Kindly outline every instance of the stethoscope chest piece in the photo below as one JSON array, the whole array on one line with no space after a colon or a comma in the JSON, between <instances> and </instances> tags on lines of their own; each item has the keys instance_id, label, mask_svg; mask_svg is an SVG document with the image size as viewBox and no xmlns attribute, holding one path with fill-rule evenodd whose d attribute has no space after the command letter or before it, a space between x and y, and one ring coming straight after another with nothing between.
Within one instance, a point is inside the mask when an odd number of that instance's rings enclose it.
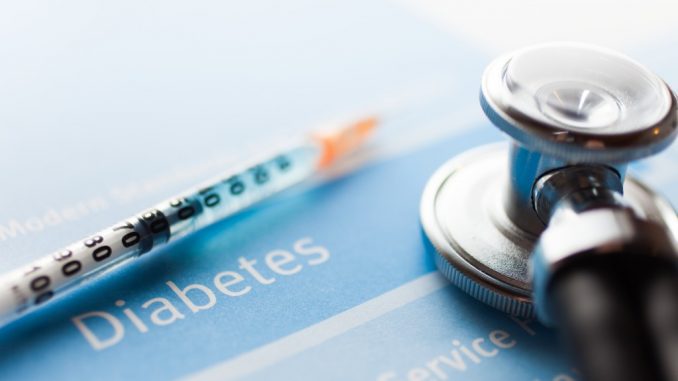
<instances>
[{"instance_id":1,"label":"stethoscope chest piece","mask_svg":"<svg viewBox=\"0 0 678 381\"><path fill-rule=\"evenodd\" d=\"M433 174L423 192L420 209L421 224L436 253L434 257L438 268L456 285L477 299L507 313L525 317L536 315L545 323L553 318L547 295L554 274L574 263L594 262L611 253L626 259L630 252L672 260L676 255L678 219L670 204L638 180L626 175L627 163L651 155L667 147L677 136L676 97L661 79L629 58L608 50L581 44L562 43L530 47L496 59L487 68L482 78L480 104L491 122L511 138L510 144L495 144L470 150L448 161Z\"/></svg>"}]
</instances>

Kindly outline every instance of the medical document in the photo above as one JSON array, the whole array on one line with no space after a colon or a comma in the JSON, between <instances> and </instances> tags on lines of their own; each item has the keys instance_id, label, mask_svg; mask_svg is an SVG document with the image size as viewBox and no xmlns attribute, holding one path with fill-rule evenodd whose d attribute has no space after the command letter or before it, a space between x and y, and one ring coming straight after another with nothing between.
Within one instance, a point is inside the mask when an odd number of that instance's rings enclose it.
<instances>
[{"instance_id":1,"label":"medical document","mask_svg":"<svg viewBox=\"0 0 678 381\"><path fill-rule=\"evenodd\" d=\"M323 123L374 114L382 123L371 142L353 159L313 180L141 258L130 266L109 272L50 305L0 329L0 378L4 380L144 379L227 380L577 380L581 378L559 345L557 333L533 320L510 317L479 302L453 287L436 270L430 248L419 226L419 200L425 183L436 168L458 153L478 145L506 140L484 117L478 104L479 79L496 52L482 43L474 29L452 30L441 26L447 13L435 11L436 2L344 1L234 2L126 1L111 2L74 1L62 3L18 2L0 7L0 170L4 176L0 206L0 272L11 271L258 155ZM675 145L659 156L633 165L631 170L678 206L678 149ZM651 43L630 45L624 51L658 72L671 86L678 86L676 41L666 36Z\"/></svg>"}]
</instances>

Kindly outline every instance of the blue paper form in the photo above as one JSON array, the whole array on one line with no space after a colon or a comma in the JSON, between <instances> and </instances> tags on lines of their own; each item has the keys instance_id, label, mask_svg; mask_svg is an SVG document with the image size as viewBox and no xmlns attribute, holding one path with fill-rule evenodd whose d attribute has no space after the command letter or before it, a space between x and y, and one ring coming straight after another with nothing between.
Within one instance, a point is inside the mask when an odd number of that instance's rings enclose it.
<instances>
[{"instance_id":1,"label":"blue paper form","mask_svg":"<svg viewBox=\"0 0 678 381\"><path fill-rule=\"evenodd\" d=\"M46 15L19 8L16 13L46 24L41 30L15 24L13 30L29 30L4 45L11 58L0 63L5 92L0 93L6 108L0 115L2 130L0 167L6 179L0 213L0 271L11 270L146 207L276 143L282 137L305 132L312 124L348 114L386 109L383 125L356 170L307 184L140 259L131 266L109 274L24 319L0 329L0 379L193 379L394 380L497 379L578 380L578 375L559 348L555 333L531 321L515 320L477 302L451 286L437 273L418 223L419 196L429 175L448 158L469 148L504 138L483 120L477 101L478 78L490 58L466 40L445 34L391 3L342 2L295 2L285 10L272 3L187 5L172 1L145 10L128 3L107 7L77 3ZM634 166L634 170L678 205L677 148ZM669 63L653 60L653 52L640 52L669 83L678 83ZM266 261L282 251L295 258L276 273ZM53 36L45 30L68 20L70 28L59 27ZM222 291L215 283L238 279Z\"/></svg>"}]
</instances>

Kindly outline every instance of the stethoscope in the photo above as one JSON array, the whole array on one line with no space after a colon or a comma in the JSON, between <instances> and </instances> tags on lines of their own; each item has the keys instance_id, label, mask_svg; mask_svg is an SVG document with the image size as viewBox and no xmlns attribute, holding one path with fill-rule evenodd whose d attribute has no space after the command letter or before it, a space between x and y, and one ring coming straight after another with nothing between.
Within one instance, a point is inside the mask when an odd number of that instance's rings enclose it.
<instances>
[{"instance_id":1,"label":"stethoscope","mask_svg":"<svg viewBox=\"0 0 678 381\"><path fill-rule=\"evenodd\" d=\"M493 124L513 139L509 145L497 144L472 149L450 160L435 172L424 189L421 204L421 221L424 232L436 250L435 261L439 270L456 285L477 299L507 313L523 317L537 316L543 324L559 326L586 380L678 380L678 218L671 205L638 180L626 175L627 163L663 151L677 136L677 108L675 95L659 77L627 57L606 49L574 43L557 43L526 48L498 58L490 64L483 75L480 98L482 109Z\"/></svg>"}]
</instances>

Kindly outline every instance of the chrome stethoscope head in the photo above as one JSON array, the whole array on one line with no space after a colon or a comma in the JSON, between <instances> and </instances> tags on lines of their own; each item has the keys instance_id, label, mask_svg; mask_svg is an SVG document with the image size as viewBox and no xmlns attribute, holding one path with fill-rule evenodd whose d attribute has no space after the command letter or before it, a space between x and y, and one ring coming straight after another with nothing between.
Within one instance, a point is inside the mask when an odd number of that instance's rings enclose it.
<instances>
[{"instance_id":1,"label":"chrome stethoscope head","mask_svg":"<svg viewBox=\"0 0 678 381\"><path fill-rule=\"evenodd\" d=\"M654 154L669 145L676 136L676 102L671 90L659 77L629 58L613 51L588 45L571 43L559 43L530 47L499 58L490 64L482 77L481 104L488 118L518 144L531 150L553 156L569 162L624 163Z\"/></svg>"},{"instance_id":2,"label":"chrome stethoscope head","mask_svg":"<svg viewBox=\"0 0 678 381\"><path fill-rule=\"evenodd\" d=\"M671 205L639 181L625 174L627 162L654 154L667 147L676 137L676 97L660 78L627 57L605 49L575 43L555 43L526 48L496 59L487 68L482 78L481 106L492 123L511 137L511 143L480 147L455 157L438 169L426 185L421 202L421 223L425 233L436 250L435 260L438 267L452 282L476 298L503 311L520 316L534 316L536 311L543 322L551 322L553 317L545 291L553 273L574 257L601 252L600 246L617 244L621 247L647 233L661 231L651 244L653 253L667 257L675 255L678 220ZM599 226L607 220L630 224L627 230L619 226ZM560 240L563 245L554 250L554 239ZM573 215L579 217L571 222L567 217Z\"/></svg>"}]
</instances>

